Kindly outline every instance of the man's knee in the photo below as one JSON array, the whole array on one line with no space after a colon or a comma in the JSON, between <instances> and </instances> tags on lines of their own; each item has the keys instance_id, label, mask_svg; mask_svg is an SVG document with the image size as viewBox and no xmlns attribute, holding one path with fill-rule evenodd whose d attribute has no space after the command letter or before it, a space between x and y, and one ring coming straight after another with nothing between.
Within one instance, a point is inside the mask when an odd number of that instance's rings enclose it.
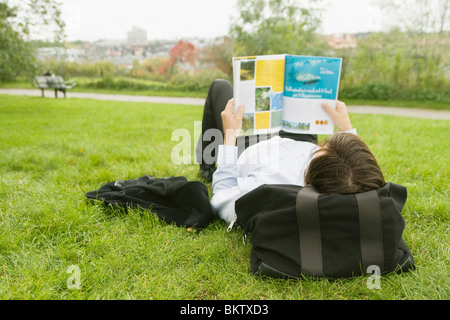
<instances>
[{"instance_id":1,"label":"man's knee","mask_svg":"<svg viewBox=\"0 0 450 320\"><path fill-rule=\"evenodd\" d=\"M216 79L211 83L210 87L210 91L217 93L218 93L222 91L227 90L232 92L232 85L230 81L225 79Z\"/></svg>"}]
</instances>

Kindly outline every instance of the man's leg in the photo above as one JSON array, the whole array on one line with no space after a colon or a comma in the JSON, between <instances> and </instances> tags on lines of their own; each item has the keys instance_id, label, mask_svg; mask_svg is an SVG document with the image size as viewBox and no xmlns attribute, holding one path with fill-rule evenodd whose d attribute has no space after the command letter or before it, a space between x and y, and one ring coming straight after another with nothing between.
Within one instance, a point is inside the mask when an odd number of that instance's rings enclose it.
<instances>
[{"instance_id":1,"label":"man's leg","mask_svg":"<svg viewBox=\"0 0 450 320\"><path fill-rule=\"evenodd\" d=\"M296 141L303 141L310 142L316 144L318 143L318 137L317 135L309 134L301 134L291 133L283 131L280 131L279 134L280 137L284 138L288 138L292 139Z\"/></svg>"},{"instance_id":2,"label":"man's leg","mask_svg":"<svg viewBox=\"0 0 450 320\"><path fill-rule=\"evenodd\" d=\"M199 139L196 150L197 160L200 165L199 175L206 181L211 181L214 170L217 157L218 146L223 143L223 128L222 124L221 113L225 108L228 101L233 98L233 87L229 80L219 79L213 81L209 88L204 107L202 123L202 133Z\"/></svg>"}]
</instances>

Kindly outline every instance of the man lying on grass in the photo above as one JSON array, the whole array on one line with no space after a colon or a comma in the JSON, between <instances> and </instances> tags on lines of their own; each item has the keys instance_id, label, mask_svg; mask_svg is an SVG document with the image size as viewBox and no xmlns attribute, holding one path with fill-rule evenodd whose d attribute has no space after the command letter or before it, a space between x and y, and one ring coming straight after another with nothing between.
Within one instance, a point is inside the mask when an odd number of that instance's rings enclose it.
<instances>
[{"instance_id":1,"label":"man lying on grass","mask_svg":"<svg viewBox=\"0 0 450 320\"><path fill-rule=\"evenodd\" d=\"M231 83L224 80L215 80L210 87L206 101L203 117L203 133L210 129L219 129L224 135L223 144L218 145L217 170L214 163L200 163L200 174L207 179L211 174L213 195L211 202L214 213L227 222L232 223L236 218L234 207L235 201L241 196L263 184L293 184L302 186L310 184L320 193L336 193L343 194L364 192L384 187L385 181L382 172L375 158L363 140L356 135L356 130L352 127L345 104L339 101L335 110L324 104L322 107L331 117L339 131L318 147L316 137L308 135L280 133L267 140L261 141L248 147L238 156L237 137L242 125L244 106L240 106L235 114ZM213 142L198 141L203 151Z\"/></svg>"}]
</instances>

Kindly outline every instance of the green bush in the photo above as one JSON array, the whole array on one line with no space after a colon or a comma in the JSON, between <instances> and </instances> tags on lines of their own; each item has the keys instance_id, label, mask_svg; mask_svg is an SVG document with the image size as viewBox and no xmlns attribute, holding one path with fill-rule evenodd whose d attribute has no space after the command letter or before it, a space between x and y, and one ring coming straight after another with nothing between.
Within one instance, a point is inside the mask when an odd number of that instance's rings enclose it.
<instances>
[{"instance_id":1,"label":"green bush","mask_svg":"<svg viewBox=\"0 0 450 320\"><path fill-rule=\"evenodd\" d=\"M79 77L100 77L105 78L117 76L123 76L128 74L128 71L122 67L116 66L112 62L108 61L100 61L95 63L87 62L81 63L73 62L69 62L62 60L49 60L51 61L40 62L38 68L40 72L47 70L51 70L55 74L60 75L66 78Z\"/></svg>"},{"instance_id":2,"label":"green bush","mask_svg":"<svg viewBox=\"0 0 450 320\"><path fill-rule=\"evenodd\" d=\"M343 58L343 66L341 80L340 97L356 99L388 100L393 99L445 102L450 102L450 56L448 48L448 35L405 33L395 29L387 33L372 33L368 36L359 38L357 47L353 49L340 50L333 54Z\"/></svg>"},{"instance_id":3,"label":"green bush","mask_svg":"<svg viewBox=\"0 0 450 320\"><path fill-rule=\"evenodd\" d=\"M220 78L229 78L226 74L216 69L209 69L207 70L203 70L193 74L185 73L176 74L171 80L166 82L154 81L143 79L139 79L128 77L103 77L89 78L83 77L74 79L79 87L85 88L106 89L120 90L137 91L179 91L183 92L200 91L206 91L213 80Z\"/></svg>"},{"instance_id":4,"label":"green bush","mask_svg":"<svg viewBox=\"0 0 450 320\"><path fill-rule=\"evenodd\" d=\"M192 74L186 73L177 74L173 76L170 82L170 85L180 90L185 91L194 91L207 90L212 81L219 78L226 79L230 77L223 72L217 69L205 69Z\"/></svg>"},{"instance_id":5,"label":"green bush","mask_svg":"<svg viewBox=\"0 0 450 320\"><path fill-rule=\"evenodd\" d=\"M348 87L342 86L339 93L341 97L342 96L352 99L367 99L386 100L391 99L393 92L392 87L389 85L381 83L365 83L360 85Z\"/></svg>"},{"instance_id":6,"label":"green bush","mask_svg":"<svg viewBox=\"0 0 450 320\"><path fill-rule=\"evenodd\" d=\"M151 81L140 79L129 78L123 77L115 78L107 77L105 78L82 79L80 83L77 81L78 85L82 87L100 89L108 89L125 90L136 91L151 90L155 91L166 90L170 90L170 86L164 83Z\"/></svg>"},{"instance_id":7,"label":"green bush","mask_svg":"<svg viewBox=\"0 0 450 320\"><path fill-rule=\"evenodd\" d=\"M429 101L444 102L450 102L450 89L418 88L410 87L412 88L401 88L395 87L388 83L375 82L373 83L365 83L358 85L347 85L343 82L339 91L339 97L343 99L381 100L407 100Z\"/></svg>"}]
</instances>

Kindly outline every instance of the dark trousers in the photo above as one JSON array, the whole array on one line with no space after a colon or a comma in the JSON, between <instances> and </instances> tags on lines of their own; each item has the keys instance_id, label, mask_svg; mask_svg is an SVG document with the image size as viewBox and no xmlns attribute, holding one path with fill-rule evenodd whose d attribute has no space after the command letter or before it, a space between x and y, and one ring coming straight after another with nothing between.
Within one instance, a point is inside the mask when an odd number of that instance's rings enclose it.
<instances>
[{"instance_id":1,"label":"dark trousers","mask_svg":"<svg viewBox=\"0 0 450 320\"><path fill-rule=\"evenodd\" d=\"M196 150L197 159L200 164L215 165L217 157L218 146L223 143L223 128L222 124L221 113L225 108L228 101L233 98L233 87L229 80L217 79L211 83L205 102L202 121L202 134L199 139ZM284 138L289 138L298 141L305 141L317 144L317 135L301 134L290 133L281 131L279 133L275 133L268 135L238 136L237 138L238 154L242 153L247 147L277 135ZM217 131L217 134L208 134L208 129L218 129L211 132Z\"/></svg>"}]
</instances>

